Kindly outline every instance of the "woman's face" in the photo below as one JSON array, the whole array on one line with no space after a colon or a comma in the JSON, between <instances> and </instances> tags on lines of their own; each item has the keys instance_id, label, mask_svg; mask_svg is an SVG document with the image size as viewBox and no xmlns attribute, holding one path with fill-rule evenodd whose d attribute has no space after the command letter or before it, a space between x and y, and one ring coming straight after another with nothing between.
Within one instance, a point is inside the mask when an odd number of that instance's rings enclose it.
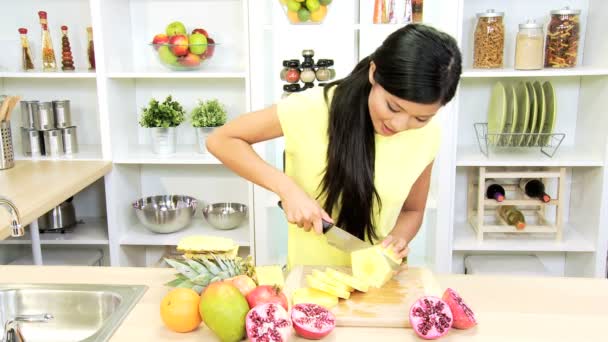
<instances>
[{"instance_id":1,"label":"woman's face","mask_svg":"<svg viewBox=\"0 0 608 342\"><path fill-rule=\"evenodd\" d=\"M409 129L416 129L425 126L441 107L440 103L428 104L422 104L409 101L396 97L389 93L379 84L374 80L375 64L371 62L369 74L369 79L372 85L368 101L370 114L374 128L376 133L385 136L390 136Z\"/></svg>"}]
</instances>

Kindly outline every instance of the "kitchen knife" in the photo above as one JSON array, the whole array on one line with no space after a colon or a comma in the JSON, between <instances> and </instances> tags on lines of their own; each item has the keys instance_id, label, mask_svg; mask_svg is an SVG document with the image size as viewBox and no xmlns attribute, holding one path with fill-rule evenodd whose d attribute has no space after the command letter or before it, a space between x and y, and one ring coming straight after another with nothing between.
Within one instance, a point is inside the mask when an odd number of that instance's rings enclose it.
<instances>
[{"instance_id":1,"label":"kitchen knife","mask_svg":"<svg viewBox=\"0 0 608 342\"><path fill-rule=\"evenodd\" d=\"M350 252L364 248L371 247L371 244L362 240L343 229L327 221L322 220L323 228L323 233L326 237L329 244L341 250L346 252ZM279 201L278 206L283 209L281 201Z\"/></svg>"}]
</instances>

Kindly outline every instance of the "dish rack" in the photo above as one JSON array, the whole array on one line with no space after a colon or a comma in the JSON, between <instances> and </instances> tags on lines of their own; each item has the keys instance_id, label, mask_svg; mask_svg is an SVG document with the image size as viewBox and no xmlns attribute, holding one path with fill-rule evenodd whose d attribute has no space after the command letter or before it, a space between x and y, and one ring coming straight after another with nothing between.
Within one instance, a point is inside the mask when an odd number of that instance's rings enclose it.
<instances>
[{"instance_id":1,"label":"dish rack","mask_svg":"<svg viewBox=\"0 0 608 342\"><path fill-rule=\"evenodd\" d=\"M468 177L467 217L470 224L475 231L477 240L483 241L485 233L529 234L534 233L554 234L555 241L561 241L563 232L563 213L565 206L565 196L566 168L530 170L520 170L504 168L492 168L480 167L478 175L475 168L470 169ZM519 188L519 184L506 184L507 180L516 180L521 178L532 179L539 179L546 184L546 180L557 179L557 196L546 203L527 197ZM526 225L525 229L519 230L513 226L507 224L497 213L497 207L507 205L516 206L524 215L527 222L532 221L536 223ZM505 180L505 183L501 183L506 192L513 195L501 202L486 198L485 184L488 179L498 179ZM555 215L554 220L547 220L547 210L549 206L555 206ZM488 223L487 217L495 216L492 222Z\"/></svg>"},{"instance_id":2,"label":"dish rack","mask_svg":"<svg viewBox=\"0 0 608 342\"><path fill-rule=\"evenodd\" d=\"M488 132L488 123L475 123L474 126L479 147L482 154L489 158L489 153L490 147L497 148L524 149L539 148L542 153L549 157L553 157L563 141L565 137L565 133L492 133ZM505 132L510 129L508 123L505 127Z\"/></svg>"}]
</instances>

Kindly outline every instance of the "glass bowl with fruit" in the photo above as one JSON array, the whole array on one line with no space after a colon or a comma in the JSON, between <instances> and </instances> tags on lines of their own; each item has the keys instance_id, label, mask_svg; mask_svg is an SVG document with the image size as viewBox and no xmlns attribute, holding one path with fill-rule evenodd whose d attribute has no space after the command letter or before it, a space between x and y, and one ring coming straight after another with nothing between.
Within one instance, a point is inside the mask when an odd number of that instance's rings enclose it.
<instances>
[{"instance_id":1,"label":"glass bowl with fruit","mask_svg":"<svg viewBox=\"0 0 608 342\"><path fill-rule=\"evenodd\" d=\"M185 33L185 29L182 29L172 23L167 28L166 33L156 35L150 45L161 64L170 69L179 71L188 70L199 70L204 63L213 57L217 44L207 33L204 29L194 29L190 35Z\"/></svg>"},{"instance_id":2,"label":"glass bowl with fruit","mask_svg":"<svg viewBox=\"0 0 608 342\"><path fill-rule=\"evenodd\" d=\"M291 24L321 24L324 20L327 14L329 6L333 0L279 0L284 10L288 20Z\"/></svg>"}]
</instances>

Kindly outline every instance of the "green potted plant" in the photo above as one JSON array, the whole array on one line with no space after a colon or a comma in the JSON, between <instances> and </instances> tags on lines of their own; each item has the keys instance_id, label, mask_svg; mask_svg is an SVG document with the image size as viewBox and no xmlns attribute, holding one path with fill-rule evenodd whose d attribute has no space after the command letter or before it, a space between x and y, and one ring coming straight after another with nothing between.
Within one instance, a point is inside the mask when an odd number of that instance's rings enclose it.
<instances>
[{"instance_id":1,"label":"green potted plant","mask_svg":"<svg viewBox=\"0 0 608 342\"><path fill-rule=\"evenodd\" d=\"M185 112L182 106L169 95L161 104L154 97L150 101L148 106L144 108L139 122L142 127L149 129L151 135L152 141L153 152L157 154L170 154L175 153L176 147L176 129L185 119Z\"/></svg>"},{"instance_id":2,"label":"green potted plant","mask_svg":"<svg viewBox=\"0 0 608 342\"><path fill-rule=\"evenodd\" d=\"M226 123L227 117L225 106L216 99L211 100L203 101L199 100L197 106L191 111L191 117L192 125L196 130L198 145L198 149L199 153L207 153L206 144L207 136L211 133L213 129Z\"/></svg>"}]
</instances>

